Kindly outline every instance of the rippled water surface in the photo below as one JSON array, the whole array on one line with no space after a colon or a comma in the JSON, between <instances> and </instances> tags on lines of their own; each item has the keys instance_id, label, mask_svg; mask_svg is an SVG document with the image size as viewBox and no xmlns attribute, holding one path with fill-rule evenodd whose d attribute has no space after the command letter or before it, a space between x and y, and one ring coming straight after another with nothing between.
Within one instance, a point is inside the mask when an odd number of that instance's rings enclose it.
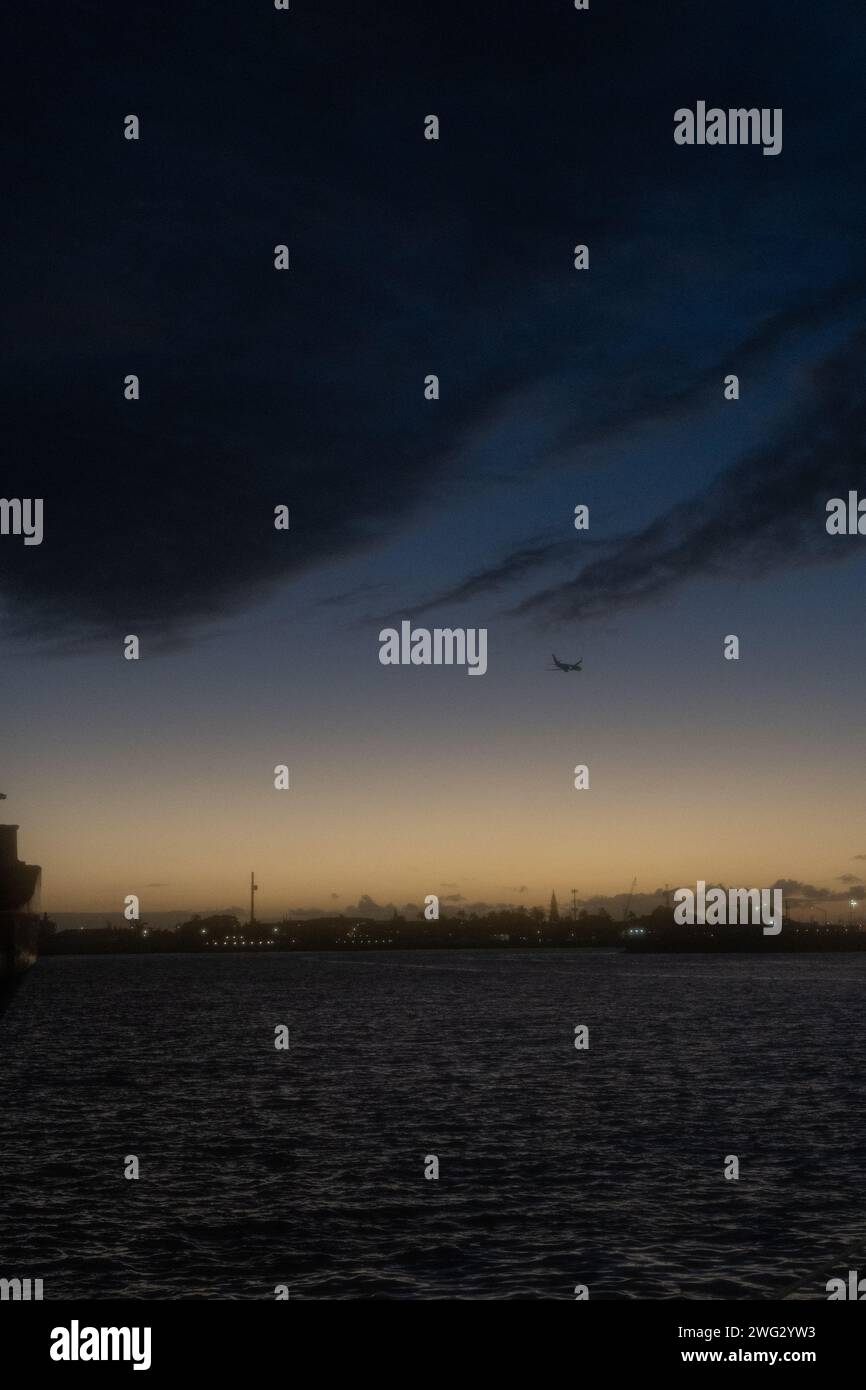
<instances>
[{"instance_id":1,"label":"rippled water surface","mask_svg":"<svg viewBox=\"0 0 866 1390\"><path fill-rule=\"evenodd\" d=\"M864 1120L866 956L631 957L607 951L489 952L43 958L0 1025L0 1276L43 1277L46 1298L272 1298L275 1284L286 1283L293 1298L572 1298L575 1284L588 1284L591 1298L770 1298L790 1292L822 1298L826 1279L866 1265L866 1128ZM725 1156L739 1156L740 1181L724 1181ZM290 1025L290 1051L273 1047L277 1024ZM591 1030L588 1052L573 1048L575 1024ZM423 1178L427 1154L439 1156L439 1182ZM138 1182L122 1177L129 1153L141 1161Z\"/></svg>"}]
</instances>

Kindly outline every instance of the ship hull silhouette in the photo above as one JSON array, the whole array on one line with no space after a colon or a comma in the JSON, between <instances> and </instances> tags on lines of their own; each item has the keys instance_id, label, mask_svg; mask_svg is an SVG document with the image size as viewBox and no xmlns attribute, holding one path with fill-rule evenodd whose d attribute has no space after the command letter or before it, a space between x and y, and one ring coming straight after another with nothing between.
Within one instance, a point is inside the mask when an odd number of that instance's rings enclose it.
<instances>
[{"instance_id":1,"label":"ship hull silhouette","mask_svg":"<svg viewBox=\"0 0 866 1390\"><path fill-rule=\"evenodd\" d=\"M41 877L41 867L27 864L18 858L17 843L18 825L0 825L0 1013L5 1008L17 987L37 958L39 931L39 893Z\"/></svg>"}]
</instances>

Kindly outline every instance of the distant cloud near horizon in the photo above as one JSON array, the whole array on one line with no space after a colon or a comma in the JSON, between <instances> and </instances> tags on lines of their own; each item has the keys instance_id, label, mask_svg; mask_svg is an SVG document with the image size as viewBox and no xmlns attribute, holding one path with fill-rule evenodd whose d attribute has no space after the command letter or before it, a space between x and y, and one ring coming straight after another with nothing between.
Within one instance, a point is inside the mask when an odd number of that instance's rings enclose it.
<instances>
[{"instance_id":1,"label":"distant cloud near horizon","mask_svg":"<svg viewBox=\"0 0 866 1390\"><path fill-rule=\"evenodd\" d=\"M317 906L294 906L262 911L260 921L277 922L285 916L290 920L311 921L321 918L363 918L385 922L397 915L411 921L424 914L424 902L383 903L366 893L360 895L357 902L335 909ZM846 903L853 896L866 902L866 886L852 875L847 878L844 890L833 890L792 879L777 879L771 886L782 889L785 900L794 906L821 903ZM468 900L460 892L440 898L441 916L453 917L459 911L467 916L521 910L525 912L541 909L546 915L549 907L549 894L542 903L517 903L510 901ZM229 905L196 909L158 909L148 915L151 921L185 921L196 917L234 915L242 922L248 919L248 906ZM600 894L577 899L577 909L592 914L605 912L616 921L622 920L629 893L625 891L609 895ZM664 903L675 891L673 886L643 893L637 892L631 897L631 911L638 917L647 915ZM120 911L89 912L58 912L48 914L61 920L112 920L121 926L125 923ZM564 891L557 890L561 918L567 918L571 912L571 903ZM742 886L707 880L709 886Z\"/></svg>"},{"instance_id":2,"label":"distant cloud near horizon","mask_svg":"<svg viewBox=\"0 0 866 1390\"><path fill-rule=\"evenodd\" d=\"M790 879L778 879L771 887L781 889L784 897L796 903L825 901L830 902L839 902L848 900L853 894L859 897L866 896L866 887L853 876L838 876L853 886L841 891L835 891Z\"/></svg>"}]
</instances>

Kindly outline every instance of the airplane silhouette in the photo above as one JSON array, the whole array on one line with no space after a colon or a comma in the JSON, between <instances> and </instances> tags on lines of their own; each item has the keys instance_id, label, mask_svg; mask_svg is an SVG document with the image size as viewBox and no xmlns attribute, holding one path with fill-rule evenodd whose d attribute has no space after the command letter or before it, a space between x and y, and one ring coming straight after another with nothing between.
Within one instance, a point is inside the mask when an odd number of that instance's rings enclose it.
<instances>
[{"instance_id":1,"label":"airplane silhouette","mask_svg":"<svg viewBox=\"0 0 866 1390\"><path fill-rule=\"evenodd\" d=\"M570 664L559 661L553 653L552 656L556 669L563 671L582 671L582 658L573 664Z\"/></svg>"}]
</instances>

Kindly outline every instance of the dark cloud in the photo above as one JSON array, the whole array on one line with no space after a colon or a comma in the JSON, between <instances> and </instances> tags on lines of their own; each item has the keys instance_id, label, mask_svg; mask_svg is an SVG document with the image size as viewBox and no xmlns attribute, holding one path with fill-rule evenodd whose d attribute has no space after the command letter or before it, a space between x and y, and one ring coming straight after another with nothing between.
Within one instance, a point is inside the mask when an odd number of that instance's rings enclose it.
<instances>
[{"instance_id":1,"label":"dark cloud","mask_svg":"<svg viewBox=\"0 0 866 1390\"><path fill-rule=\"evenodd\" d=\"M616 436L631 428L681 418L691 410L701 408L730 371L736 371L743 384L766 368L770 360L789 343L831 323L847 319L862 303L866 287L866 278L859 276L822 289L808 289L798 297L797 302L774 310L757 327L740 341L726 344L724 353L704 366L690 364L684 380L681 373L672 373L676 384L671 388L671 372L666 362L657 362L652 372L643 371L633 383L624 382L609 416L587 427L585 422L572 422L560 441L562 445L583 445Z\"/></svg>"},{"instance_id":2,"label":"dark cloud","mask_svg":"<svg viewBox=\"0 0 866 1390\"><path fill-rule=\"evenodd\" d=\"M512 611L558 621L595 617L655 600L680 585L701 575L752 579L784 567L851 559L853 552L845 539L826 535L826 499L846 495L850 487L866 493L866 456L863 451L866 411L866 334L860 333L829 355L814 372L811 391L793 421L770 443L750 452L738 465L723 472L704 492L670 509L610 555L583 568L575 580L545 590L522 601Z\"/></svg>"},{"instance_id":3,"label":"dark cloud","mask_svg":"<svg viewBox=\"0 0 866 1390\"><path fill-rule=\"evenodd\" d=\"M784 284L753 284L729 225L764 200L769 162L744 149L710 165L673 146L670 121L675 103L725 70L735 79L766 63L774 100L821 112L822 75L837 46L836 6L828 0L818 21L787 16L782 65L777 14L750 15L748 60L731 15L673 0L662 26L649 6L589 28L572 12L546 2L528 54L525 4L440 4L434 33L417 7L394 7L371 41L370 16L345 3L322 6L303 23L251 22L241 5L166 8L143 0L129 11L82 4L75 23L46 31L38 6L16 21L21 72L41 71L40 99L15 102L2 147L14 192L15 237L4 256L4 307L16 364L3 373L4 495L45 498L43 546L3 545L0 584L7 632L69 652L133 631L168 649L315 568L378 546L428 505L442 505L491 478L547 469L577 444L678 413L697 399L737 343L746 367L839 304L840 288L802 293L811 276L797 219L777 209L767 241L788 259ZM738 480L695 497L713 512L703 528L690 508L676 509L584 570L578 583L535 594L525 611L579 617L652 597L703 567L754 570L764 541L779 564L786 522L743 521L725 557L716 530L731 525ZM833 190L852 180L802 145L786 196L809 198L809 236L819 248ZM444 591L465 598L527 577L562 554L553 546L525 545ZM716 318L696 323L709 286L742 286ZM578 285L569 256L578 234L593 243L593 271ZM423 142L420 124L434 93L443 110L443 141ZM119 122L131 106L142 114L142 140L124 142ZM443 373L443 400L424 402L420 382L430 369ZM124 402L121 383L131 371L141 376L141 401ZM273 245L289 243L292 270L273 271ZM291 531L273 531L273 506L291 507ZM846 90L846 118L859 129L860 97ZM827 447L846 443L844 420Z\"/></svg>"},{"instance_id":4,"label":"dark cloud","mask_svg":"<svg viewBox=\"0 0 866 1390\"><path fill-rule=\"evenodd\" d=\"M866 469L857 446L863 420L864 394L861 386L833 437L827 438L825 408L839 399L837 377L841 370L856 391L866 346L863 334L851 334L845 345L811 368L811 404L796 403L766 448L750 451L740 463L719 475L704 492L675 505L640 532L621 537L581 537L581 550L600 546L605 552L573 577L526 598L512 608L512 613L546 614L555 620L599 616L648 601L702 573L727 573L739 579L756 577L773 569L823 559L844 559L846 551L829 545L822 525L808 525L824 521L823 504L834 486L844 488L866 482ZM638 398L624 405L622 391L636 391L624 378L612 411L590 427L570 424L572 446L623 434L628 427L681 416L686 407L707 401L734 362L744 382L751 367L763 366L789 339L835 322L839 328L864 315L864 279L858 278L825 291L808 293L798 305L773 313L761 327L709 368L687 371L687 385L672 393L664 384L666 374L640 384ZM413 607L414 613L468 600L514 585L539 569L574 559L574 540L531 541ZM812 443L812 457L804 455L804 434Z\"/></svg>"}]
</instances>

